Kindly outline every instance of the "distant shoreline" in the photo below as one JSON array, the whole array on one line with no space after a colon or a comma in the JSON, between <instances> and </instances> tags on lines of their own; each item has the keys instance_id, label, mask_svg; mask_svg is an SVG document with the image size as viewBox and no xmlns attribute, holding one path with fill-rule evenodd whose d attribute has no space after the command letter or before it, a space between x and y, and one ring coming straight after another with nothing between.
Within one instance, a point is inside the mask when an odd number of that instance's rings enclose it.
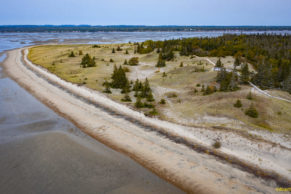
<instances>
[{"instance_id":1,"label":"distant shoreline","mask_svg":"<svg viewBox=\"0 0 291 194\"><path fill-rule=\"evenodd\" d=\"M177 26L173 25L165 26L167 25L155 26L131 25L113 25L103 26L97 25L99 26L83 25L0 25L0 32L60 32L145 32L149 31L162 32L188 32L211 31L258 31L262 32L267 31L291 31L291 26Z\"/></svg>"}]
</instances>

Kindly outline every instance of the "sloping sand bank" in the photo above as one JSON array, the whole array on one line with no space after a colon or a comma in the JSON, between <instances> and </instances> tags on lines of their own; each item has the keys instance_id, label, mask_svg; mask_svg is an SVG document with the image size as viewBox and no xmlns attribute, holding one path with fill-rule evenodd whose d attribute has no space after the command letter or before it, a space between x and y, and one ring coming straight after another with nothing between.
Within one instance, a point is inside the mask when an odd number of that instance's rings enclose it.
<instances>
[{"instance_id":1,"label":"sloping sand bank","mask_svg":"<svg viewBox=\"0 0 291 194\"><path fill-rule=\"evenodd\" d=\"M84 92L92 95L85 98L80 96L84 90L76 90L72 92L72 87L70 83L65 83L60 87L59 80L40 69L37 71L32 71L23 64L21 50L19 49L8 53L8 58L4 64L7 73L21 85L42 101L59 113L72 121L88 134L107 145L126 154L167 180L177 185L186 191L198 193L227 193L274 192L276 185L273 180L267 181L260 179L245 171L234 167L228 163L217 161L217 158L207 154L202 154L194 151L185 144L180 144L179 141L184 142L186 141L175 137L179 131L180 126L173 126L168 123L149 119L140 114L128 109L117 103L112 102L101 95L95 95L89 91ZM169 129L168 133L157 127L161 123ZM103 102L104 106L98 106L93 103L96 100ZM155 127L159 133L151 132L151 127ZM172 138L166 138L169 132ZM289 183L286 179L283 183ZM140 116L140 120L135 119ZM130 118L136 118L131 121ZM162 137L157 134L163 134ZM39 68L34 66L31 68Z\"/></svg>"}]
</instances>

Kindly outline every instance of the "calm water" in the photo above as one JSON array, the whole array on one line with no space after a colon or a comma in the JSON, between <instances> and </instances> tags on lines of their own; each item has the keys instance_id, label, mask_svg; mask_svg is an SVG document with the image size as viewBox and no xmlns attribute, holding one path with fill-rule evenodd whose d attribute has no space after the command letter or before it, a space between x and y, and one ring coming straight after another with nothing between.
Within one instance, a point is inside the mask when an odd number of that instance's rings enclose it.
<instances>
[{"instance_id":1,"label":"calm water","mask_svg":"<svg viewBox=\"0 0 291 194\"><path fill-rule=\"evenodd\" d=\"M139 42L147 40L158 40L173 39L191 37L215 37L223 35L225 33L241 34L242 33L247 34L262 33L266 32L248 31L201 31L199 32L94 32L90 33L80 32L58 33L0 33L0 53L3 51L30 45L39 44L52 43L63 44L92 43L98 44L99 43L125 43L130 41L133 42ZM269 31L266 33L286 34L284 33L291 34L291 31Z\"/></svg>"}]
</instances>

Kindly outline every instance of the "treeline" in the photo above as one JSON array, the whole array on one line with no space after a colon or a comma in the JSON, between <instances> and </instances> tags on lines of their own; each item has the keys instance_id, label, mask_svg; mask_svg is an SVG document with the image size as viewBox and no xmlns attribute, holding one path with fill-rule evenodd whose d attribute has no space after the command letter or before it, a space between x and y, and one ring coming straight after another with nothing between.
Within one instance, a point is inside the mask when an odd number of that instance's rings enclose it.
<instances>
[{"instance_id":1,"label":"treeline","mask_svg":"<svg viewBox=\"0 0 291 194\"><path fill-rule=\"evenodd\" d=\"M241 61L241 64L251 63L257 71L257 74L252 77L252 81L263 89L274 88L279 88L287 91L291 93L291 35L260 34L246 35L240 35L226 34L222 36L210 38L209 37L199 38L188 38L172 40L158 41L147 41L138 45L137 48L138 48L137 52L144 53L154 50L161 53L162 59L171 60L174 56L172 51L177 51L183 56L193 56L191 55L218 57L233 56Z\"/></svg>"},{"instance_id":2,"label":"treeline","mask_svg":"<svg viewBox=\"0 0 291 194\"><path fill-rule=\"evenodd\" d=\"M274 31L291 30L291 26L148 26L126 25L121 25L101 26L79 25L2 25L0 28L0 32L73 32L77 31L82 32L91 32L106 31L104 32L113 31L122 31L126 32L141 31Z\"/></svg>"}]
</instances>

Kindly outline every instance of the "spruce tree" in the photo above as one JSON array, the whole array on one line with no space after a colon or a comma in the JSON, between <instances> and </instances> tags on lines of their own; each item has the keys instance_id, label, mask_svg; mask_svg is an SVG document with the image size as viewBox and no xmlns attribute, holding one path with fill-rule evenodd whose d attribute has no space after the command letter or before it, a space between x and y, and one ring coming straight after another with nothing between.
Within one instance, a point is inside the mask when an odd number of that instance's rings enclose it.
<instances>
[{"instance_id":1,"label":"spruce tree","mask_svg":"<svg viewBox=\"0 0 291 194\"><path fill-rule=\"evenodd\" d=\"M246 115L253 118L258 118L258 114L259 115L257 110L256 109L252 103L250 106L245 112Z\"/></svg>"},{"instance_id":2,"label":"spruce tree","mask_svg":"<svg viewBox=\"0 0 291 194\"><path fill-rule=\"evenodd\" d=\"M291 94L291 65L290 68L289 74L283 83L283 89Z\"/></svg>"},{"instance_id":3,"label":"spruce tree","mask_svg":"<svg viewBox=\"0 0 291 194\"><path fill-rule=\"evenodd\" d=\"M135 107L138 108L143 108L143 104L140 97L137 97L135 104Z\"/></svg>"},{"instance_id":4,"label":"spruce tree","mask_svg":"<svg viewBox=\"0 0 291 194\"><path fill-rule=\"evenodd\" d=\"M215 67L222 68L223 66L223 65L220 58L219 58L217 62L216 63Z\"/></svg>"},{"instance_id":5,"label":"spruce tree","mask_svg":"<svg viewBox=\"0 0 291 194\"><path fill-rule=\"evenodd\" d=\"M274 82L272 74L272 68L270 64L268 62L266 63L262 62L258 67L258 73L255 75L253 80L254 84L258 85L259 86L263 89L273 88L272 87L274 86Z\"/></svg>"},{"instance_id":6,"label":"spruce tree","mask_svg":"<svg viewBox=\"0 0 291 194\"><path fill-rule=\"evenodd\" d=\"M112 93L110 89L110 83L106 80L103 84L104 87L105 85L105 90L102 92L107 93Z\"/></svg>"},{"instance_id":7,"label":"spruce tree","mask_svg":"<svg viewBox=\"0 0 291 194\"><path fill-rule=\"evenodd\" d=\"M238 57L235 58L234 66L239 66L240 65L240 61Z\"/></svg>"},{"instance_id":8,"label":"spruce tree","mask_svg":"<svg viewBox=\"0 0 291 194\"><path fill-rule=\"evenodd\" d=\"M125 58L124 65L128 65L128 63L126 59Z\"/></svg>"},{"instance_id":9,"label":"spruce tree","mask_svg":"<svg viewBox=\"0 0 291 194\"><path fill-rule=\"evenodd\" d=\"M158 61L156 65L156 67L165 67L166 65L165 61L162 56L162 53L160 53L159 56Z\"/></svg>"},{"instance_id":10,"label":"spruce tree","mask_svg":"<svg viewBox=\"0 0 291 194\"><path fill-rule=\"evenodd\" d=\"M233 106L237 108L241 108L242 106L242 104L240 100L238 99L234 105Z\"/></svg>"},{"instance_id":11,"label":"spruce tree","mask_svg":"<svg viewBox=\"0 0 291 194\"><path fill-rule=\"evenodd\" d=\"M232 70L230 82L228 86L228 90L233 91L237 90L238 89L237 76L236 69L234 66L233 72Z\"/></svg>"},{"instance_id":12,"label":"spruce tree","mask_svg":"<svg viewBox=\"0 0 291 194\"><path fill-rule=\"evenodd\" d=\"M240 78L241 82L241 83L246 84L248 84L249 80L249 71L248 64L247 63L243 65L241 72L241 80Z\"/></svg>"}]
</instances>

